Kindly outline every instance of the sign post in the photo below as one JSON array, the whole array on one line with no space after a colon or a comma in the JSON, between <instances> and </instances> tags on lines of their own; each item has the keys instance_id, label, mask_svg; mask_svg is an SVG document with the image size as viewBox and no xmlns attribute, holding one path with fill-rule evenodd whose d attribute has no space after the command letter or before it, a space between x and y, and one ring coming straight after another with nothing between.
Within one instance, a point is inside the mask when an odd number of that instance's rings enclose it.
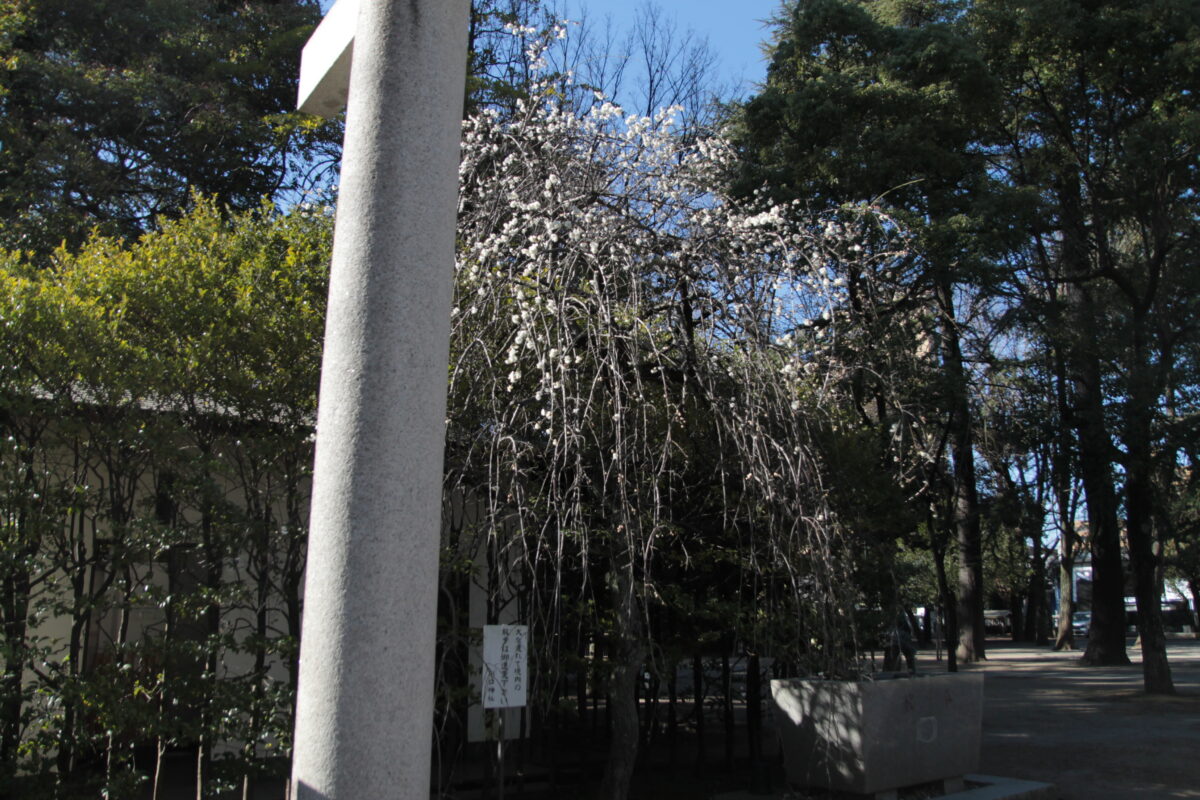
<instances>
[{"instance_id":1,"label":"sign post","mask_svg":"<svg viewBox=\"0 0 1200 800\"><path fill-rule=\"evenodd\" d=\"M503 709L526 706L527 701L528 669L528 627L524 625L486 625L483 629L483 645L482 704L486 712L494 709L497 738L497 799L503 800L505 780Z\"/></svg>"},{"instance_id":2,"label":"sign post","mask_svg":"<svg viewBox=\"0 0 1200 800\"><path fill-rule=\"evenodd\" d=\"M330 114L349 96L333 252L319 406L291 789L292 800L425 799L429 797L438 562L446 389L459 153L469 0L367 0L340 0L304 49L304 109Z\"/></svg>"}]
</instances>

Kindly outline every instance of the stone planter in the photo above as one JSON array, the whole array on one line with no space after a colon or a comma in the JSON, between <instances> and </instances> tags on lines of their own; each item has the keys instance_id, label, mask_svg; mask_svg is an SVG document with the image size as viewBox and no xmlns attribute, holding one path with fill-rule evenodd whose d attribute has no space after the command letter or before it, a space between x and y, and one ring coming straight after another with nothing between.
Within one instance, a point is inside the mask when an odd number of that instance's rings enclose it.
<instances>
[{"instance_id":1,"label":"stone planter","mask_svg":"<svg viewBox=\"0 0 1200 800\"><path fill-rule=\"evenodd\" d=\"M980 756L983 673L958 673L864 681L836 681L797 679L771 681L772 697L788 781L793 785L869 795L938 780L952 780L977 770Z\"/></svg>"}]
</instances>

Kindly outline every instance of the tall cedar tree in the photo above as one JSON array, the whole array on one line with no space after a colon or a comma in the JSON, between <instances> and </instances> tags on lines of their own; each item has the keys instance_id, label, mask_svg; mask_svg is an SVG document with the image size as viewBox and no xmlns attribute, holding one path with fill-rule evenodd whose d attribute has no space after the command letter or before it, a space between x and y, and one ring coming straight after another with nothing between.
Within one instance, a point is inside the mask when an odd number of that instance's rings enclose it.
<instances>
[{"instance_id":1,"label":"tall cedar tree","mask_svg":"<svg viewBox=\"0 0 1200 800\"><path fill-rule=\"evenodd\" d=\"M1176 422L1187 381L1183 365L1193 349L1196 234L1197 111L1194 90L1200 69L1196 45L1200 9L1192 2L1083 2L1079 0L990 0L979 2L809 0L789 5L780 27L767 88L744 109L742 145L750 166L742 176L745 190L760 184L832 205L875 200L904 213L922 236L929 290L943 322L940 332L953 465L965 608L973 607L974 529L970 387L961 344L971 327L953 303L990 292L988 262L1011 267L990 277L1005 279L1054 352L1064 393L1060 411L1079 448L1078 466L1088 502L1089 534L1096 580L1087 664L1124 663L1122 511L1135 590L1147 690L1172 691L1160 616L1161 537L1155 514L1189 430Z\"/></svg>"},{"instance_id":2,"label":"tall cedar tree","mask_svg":"<svg viewBox=\"0 0 1200 800\"><path fill-rule=\"evenodd\" d=\"M1059 325L1053 327L1073 391L1070 421L1078 437L1095 577L1092 629L1084 661L1096 664L1125 662L1121 510L1137 605L1145 688L1152 692L1173 692L1161 617L1161 531L1156 530L1158 509L1169 503L1156 476L1175 473L1180 440L1188 427L1172 423L1170 410L1188 391L1182 363L1196 346L1197 175L1200 119L1194 88L1200 84L1200 5L1184 0L1098 2L1077 0L989 0L975 3L965 20L1003 90L1002 142L996 163L1005 168L1011 181L1031 188L1043 202L1036 258L1051 281Z\"/></svg>"},{"instance_id":3,"label":"tall cedar tree","mask_svg":"<svg viewBox=\"0 0 1200 800\"><path fill-rule=\"evenodd\" d=\"M0 5L0 245L45 254L63 242L77 246L94 227L109 235L134 236L150 227L158 214L177 215L197 192L233 208L250 209L303 181L319 144L335 152L341 130L294 112L300 50L321 15L315 0L5 0Z\"/></svg>"},{"instance_id":4,"label":"tall cedar tree","mask_svg":"<svg viewBox=\"0 0 1200 800\"><path fill-rule=\"evenodd\" d=\"M989 262L1002 251L1006 231L988 222L1010 217L1004 189L995 182L982 152L975 147L983 122L994 107L997 87L971 47L952 25L960 4L934 1L869 3L852 0L809 0L789 5L778 21L766 86L743 109L737 136L746 164L737 181L743 193L765 186L774 197L804 199L826 208L858 203L880 204L918 233L922 269L913 287L917 306L892 310L898 314L925 313L935 320L930 334L938 352L933 413L944 419L950 454L951 523L959 552L958 603L959 658L969 661L984 657L982 555L974 452L968 336L970 310L963 300L986 290Z\"/></svg>"}]
</instances>

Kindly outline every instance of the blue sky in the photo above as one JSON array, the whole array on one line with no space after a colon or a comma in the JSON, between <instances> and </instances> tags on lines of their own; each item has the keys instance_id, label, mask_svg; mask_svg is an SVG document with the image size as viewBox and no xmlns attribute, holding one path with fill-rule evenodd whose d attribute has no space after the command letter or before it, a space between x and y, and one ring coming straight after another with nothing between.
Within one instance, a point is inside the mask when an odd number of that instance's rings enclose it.
<instances>
[{"instance_id":1,"label":"blue sky","mask_svg":"<svg viewBox=\"0 0 1200 800\"><path fill-rule=\"evenodd\" d=\"M762 22L775 14L781 0L656 0L655 4L683 30L690 29L697 35L706 39L720 59L723 82L740 84L742 91L748 91L765 77L765 64L759 45L769 37L769 30ZM618 27L632 25L638 11L648 0L569 0L572 7L586 6L589 16L597 17L610 13Z\"/></svg>"},{"instance_id":2,"label":"blue sky","mask_svg":"<svg viewBox=\"0 0 1200 800\"><path fill-rule=\"evenodd\" d=\"M682 30L690 29L697 35L706 39L720 60L721 83L739 86L741 92L748 92L765 77L765 65L758 46L769 36L761 21L771 17L780 5L780 0L653 0L655 4ZM585 6L589 16L595 20L610 14L617 28L622 29L633 24L637 10L646 4L649 0L566 0L569 14L575 9ZM332 0L322 0L322 7L328 8Z\"/></svg>"}]
</instances>

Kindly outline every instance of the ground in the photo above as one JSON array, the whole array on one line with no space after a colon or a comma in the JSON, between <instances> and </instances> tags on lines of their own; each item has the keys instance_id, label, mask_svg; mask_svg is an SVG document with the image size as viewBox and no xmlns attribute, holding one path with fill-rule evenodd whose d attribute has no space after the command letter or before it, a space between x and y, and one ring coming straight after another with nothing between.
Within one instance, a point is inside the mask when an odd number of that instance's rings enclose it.
<instances>
[{"instance_id":1,"label":"ground","mask_svg":"<svg viewBox=\"0 0 1200 800\"><path fill-rule=\"evenodd\" d=\"M1148 696L1143 691L1139 650L1130 641L1129 654L1134 663L1126 667L1087 668L1079 664L1079 651L1054 652L1050 648L995 640L989 641L986 662L962 668L985 672L982 750L979 773L1055 784L1060 800L1125 800L1129 798L1200 798L1200 640L1170 642L1169 659L1178 695L1171 697ZM754 800L754 795L723 781L724 787L703 791L697 786L667 793L673 798L717 796L725 800ZM782 769L772 769L773 798L828 797L822 793L786 792L782 784ZM919 671L932 672L946 669L932 650L920 654ZM901 797L933 797L917 790Z\"/></svg>"},{"instance_id":2,"label":"ground","mask_svg":"<svg viewBox=\"0 0 1200 800\"><path fill-rule=\"evenodd\" d=\"M1115 800L1127 798L1200 798L1200 641L1171 641L1168 657L1179 696L1154 698L1143 693L1139 650L1128 648L1133 664L1127 667L1086 668L1078 663L1079 652L1061 652L997 641L989 642L987 663L969 668L986 672L981 773L1055 783L1063 800Z\"/></svg>"}]
</instances>

